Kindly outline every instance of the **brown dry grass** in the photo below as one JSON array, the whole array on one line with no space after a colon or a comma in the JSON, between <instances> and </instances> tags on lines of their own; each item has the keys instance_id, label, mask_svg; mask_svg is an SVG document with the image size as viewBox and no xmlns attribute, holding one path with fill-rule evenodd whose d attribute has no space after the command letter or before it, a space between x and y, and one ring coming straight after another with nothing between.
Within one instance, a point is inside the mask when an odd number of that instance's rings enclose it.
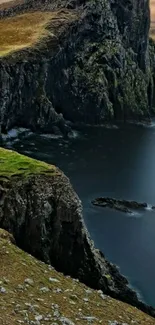
<instances>
[{"instance_id":1,"label":"brown dry grass","mask_svg":"<svg viewBox=\"0 0 155 325\"><path fill-rule=\"evenodd\" d=\"M0 10L8 9L21 4L24 3L24 0L7 0L3 1L5 0L0 0Z\"/></svg>"},{"instance_id":2,"label":"brown dry grass","mask_svg":"<svg viewBox=\"0 0 155 325\"><path fill-rule=\"evenodd\" d=\"M14 1L12 0L13 1L8 0L0 0L0 4L10 2Z\"/></svg>"},{"instance_id":3,"label":"brown dry grass","mask_svg":"<svg viewBox=\"0 0 155 325\"><path fill-rule=\"evenodd\" d=\"M49 12L30 12L32 13L27 13L15 16L16 17L11 17L0 20L0 56L3 56L17 50L26 48L31 46L37 43L39 39L43 38L49 34L49 32L46 27L51 19L55 17L55 13Z\"/></svg>"},{"instance_id":4,"label":"brown dry grass","mask_svg":"<svg viewBox=\"0 0 155 325\"><path fill-rule=\"evenodd\" d=\"M150 31L150 35L154 40L155 38L155 0L150 0L150 4L151 16L151 24Z\"/></svg>"},{"instance_id":5,"label":"brown dry grass","mask_svg":"<svg viewBox=\"0 0 155 325\"><path fill-rule=\"evenodd\" d=\"M67 24L77 18L77 13L67 10L59 10L51 12L45 11L41 12L41 11L30 12L23 14L18 15L0 20L0 57L5 56L15 51L35 46L40 43L41 40L49 36L54 38L57 37L57 33L61 31Z\"/></svg>"},{"instance_id":6,"label":"brown dry grass","mask_svg":"<svg viewBox=\"0 0 155 325\"><path fill-rule=\"evenodd\" d=\"M92 316L97 318L91 322L94 325L100 324L103 325L109 325L110 322L118 321L118 323L126 323L129 325L137 324L138 325L155 325L155 319L152 318L135 308L126 304L106 296L105 299L101 299L99 291L92 290L87 293L88 288L84 285L69 278L49 268L48 266L22 251L12 244L11 244L9 236L3 236L3 230L0 230L0 285L6 289L6 293L0 293L0 325L16 325L20 322L26 324L28 323L23 321L26 314L29 319L33 321L35 316L31 306L36 306L34 310L44 317L41 322L42 325L49 325L54 322L44 318L49 314L53 315L52 303L58 304L60 315L68 318L76 324L83 325L89 322L82 317L84 316ZM27 278L34 280L34 284L26 286L23 281ZM45 293L40 292L40 287L48 287L49 291ZM50 276L55 278L60 282L50 282L49 280ZM59 293L54 290L58 288L61 289ZM56 320L56 324L63 324L58 320ZM84 298L88 298L89 299L85 301Z\"/></svg>"}]
</instances>

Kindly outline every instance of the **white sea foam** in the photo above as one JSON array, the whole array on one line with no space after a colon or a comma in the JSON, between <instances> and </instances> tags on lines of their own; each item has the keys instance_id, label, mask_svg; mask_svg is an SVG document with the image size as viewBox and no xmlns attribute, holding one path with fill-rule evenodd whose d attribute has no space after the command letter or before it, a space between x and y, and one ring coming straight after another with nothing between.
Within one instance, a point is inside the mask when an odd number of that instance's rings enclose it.
<instances>
[{"instance_id":1,"label":"white sea foam","mask_svg":"<svg viewBox=\"0 0 155 325\"><path fill-rule=\"evenodd\" d=\"M152 205L148 204L147 203L147 207L144 209L151 211L152 209Z\"/></svg>"}]
</instances>

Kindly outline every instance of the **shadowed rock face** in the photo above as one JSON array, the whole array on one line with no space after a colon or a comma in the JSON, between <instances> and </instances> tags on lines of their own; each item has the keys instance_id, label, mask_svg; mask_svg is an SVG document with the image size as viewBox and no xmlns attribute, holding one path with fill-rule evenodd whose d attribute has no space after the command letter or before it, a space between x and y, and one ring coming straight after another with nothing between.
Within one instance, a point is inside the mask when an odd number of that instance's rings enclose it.
<instances>
[{"instance_id":1,"label":"shadowed rock face","mask_svg":"<svg viewBox=\"0 0 155 325\"><path fill-rule=\"evenodd\" d=\"M153 84L150 69L148 47L149 13L149 1L140 1L92 0L87 2L47 1L43 2L29 1L17 8L1 11L0 16L12 15L14 11L23 12L30 7L38 8L42 7L47 10L56 10L60 7L70 8L74 14L77 8L75 19L66 21L65 28L61 28L62 20L58 20L58 30L52 26L47 27L56 35L54 39L49 39L36 50L31 50L15 54L0 60L0 82L2 91L0 97L0 117L3 131L16 125L29 127L41 131L53 132L53 126L57 125L61 112L65 119L75 122L94 124L100 124L107 120L117 120L142 119L149 118L152 108ZM65 121L61 120L61 125L57 127L66 133Z\"/></svg>"},{"instance_id":2,"label":"shadowed rock face","mask_svg":"<svg viewBox=\"0 0 155 325\"><path fill-rule=\"evenodd\" d=\"M96 289L101 289L106 293L113 297L129 303L135 306L151 315L155 315L154 309L145 305L145 304L138 300L136 293L129 288L127 280L120 274L117 268L106 260L104 256L99 250L95 249L93 242L91 241L83 220L81 202L73 190L71 185L68 179L63 173L55 168L52 176L51 169L41 174L41 172L36 173L24 174L26 170L25 168L21 174L20 164L19 162L17 171L11 176L7 175L7 169L4 175L1 172L0 181L0 227L7 230L14 235L17 245L34 256L52 265L58 270L64 273L80 279L83 282ZM14 160L22 156L17 154L17 157L14 156ZM24 161L22 158L22 166L25 166Z\"/></svg>"},{"instance_id":3,"label":"shadowed rock face","mask_svg":"<svg viewBox=\"0 0 155 325\"><path fill-rule=\"evenodd\" d=\"M111 0L111 6L115 15L116 15L120 32L123 36L123 42L126 47L131 47L134 52L138 54L138 57L137 57L139 65L142 69L147 69L148 61L148 35L150 24L150 12L148 4L148 1L144 0L137 1L131 0L125 1L127 0Z\"/></svg>"}]
</instances>

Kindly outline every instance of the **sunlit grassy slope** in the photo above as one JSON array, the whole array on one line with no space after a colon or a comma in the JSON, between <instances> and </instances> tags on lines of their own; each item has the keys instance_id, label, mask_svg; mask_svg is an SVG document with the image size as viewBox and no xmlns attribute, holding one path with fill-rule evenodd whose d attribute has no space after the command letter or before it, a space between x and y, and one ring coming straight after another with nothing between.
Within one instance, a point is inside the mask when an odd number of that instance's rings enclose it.
<instances>
[{"instance_id":1,"label":"sunlit grassy slope","mask_svg":"<svg viewBox=\"0 0 155 325\"><path fill-rule=\"evenodd\" d=\"M99 291L92 290L80 283L70 278L64 276L48 266L22 251L12 244L12 238L4 231L0 229L0 312L0 325L34 324L47 325L60 325L64 324L77 325L100 325L124 324L129 325L155 325L155 320L142 312L133 307L104 295Z\"/></svg>"},{"instance_id":2,"label":"sunlit grassy slope","mask_svg":"<svg viewBox=\"0 0 155 325\"><path fill-rule=\"evenodd\" d=\"M40 42L43 38L48 36L55 37L51 30L46 29L50 22L56 25L58 23L63 25L67 21L73 20L74 15L68 11L64 11L46 12L37 11L35 12L30 12L12 17L7 18L0 20L0 57L7 55L15 51L22 49L31 47L35 45Z\"/></svg>"},{"instance_id":3,"label":"sunlit grassy slope","mask_svg":"<svg viewBox=\"0 0 155 325\"><path fill-rule=\"evenodd\" d=\"M7 150L2 148L0 148L0 181L2 177L3 178L11 179L11 177L19 177L17 176L26 177L30 177L28 176L39 174L39 175L46 174L52 175L56 173L58 173L58 171L55 166L42 162L17 153L11 150Z\"/></svg>"}]
</instances>

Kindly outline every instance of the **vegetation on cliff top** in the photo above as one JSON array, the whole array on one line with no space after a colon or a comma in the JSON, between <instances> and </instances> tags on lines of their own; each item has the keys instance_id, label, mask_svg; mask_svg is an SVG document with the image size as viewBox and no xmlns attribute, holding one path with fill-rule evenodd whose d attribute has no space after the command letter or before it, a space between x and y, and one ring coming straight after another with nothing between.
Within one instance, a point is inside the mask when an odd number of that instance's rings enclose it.
<instances>
[{"instance_id":1,"label":"vegetation on cliff top","mask_svg":"<svg viewBox=\"0 0 155 325\"><path fill-rule=\"evenodd\" d=\"M0 20L0 57L2 57L19 50L28 48L36 46L45 38L52 37L56 38L55 31L58 26L58 24L63 26L65 21L69 21L75 18L75 14L72 14L69 10L64 11L59 10L51 12L45 11L41 11L29 12L11 17L4 18ZM52 23L56 27L52 29ZM48 28L49 25L51 28Z\"/></svg>"},{"instance_id":2,"label":"vegetation on cliff top","mask_svg":"<svg viewBox=\"0 0 155 325\"><path fill-rule=\"evenodd\" d=\"M13 151L0 148L0 178L7 178L11 177L20 176L20 175L26 177L33 174L43 174L50 173L52 174L58 172L57 168L54 166L25 156L17 153Z\"/></svg>"},{"instance_id":3,"label":"vegetation on cliff top","mask_svg":"<svg viewBox=\"0 0 155 325\"><path fill-rule=\"evenodd\" d=\"M153 39L155 39L155 4L154 0L150 0L150 4L151 18L150 34L150 37Z\"/></svg>"},{"instance_id":4,"label":"vegetation on cliff top","mask_svg":"<svg viewBox=\"0 0 155 325\"><path fill-rule=\"evenodd\" d=\"M0 10L6 10L4 9L14 8L12 7L20 5L25 2L23 1L25 0L0 0Z\"/></svg>"},{"instance_id":5,"label":"vegetation on cliff top","mask_svg":"<svg viewBox=\"0 0 155 325\"><path fill-rule=\"evenodd\" d=\"M31 324L45 324L49 325L54 324L67 324L71 325L78 324L101 324L105 325L118 324L128 324L155 325L155 319L154 319L133 307L104 295L101 291L97 291L90 289L76 280L66 277L62 274L57 272L51 267L37 260L30 255L24 252L12 244L13 241L12 236L3 230L0 230L0 310L0 325Z\"/></svg>"}]
</instances>

